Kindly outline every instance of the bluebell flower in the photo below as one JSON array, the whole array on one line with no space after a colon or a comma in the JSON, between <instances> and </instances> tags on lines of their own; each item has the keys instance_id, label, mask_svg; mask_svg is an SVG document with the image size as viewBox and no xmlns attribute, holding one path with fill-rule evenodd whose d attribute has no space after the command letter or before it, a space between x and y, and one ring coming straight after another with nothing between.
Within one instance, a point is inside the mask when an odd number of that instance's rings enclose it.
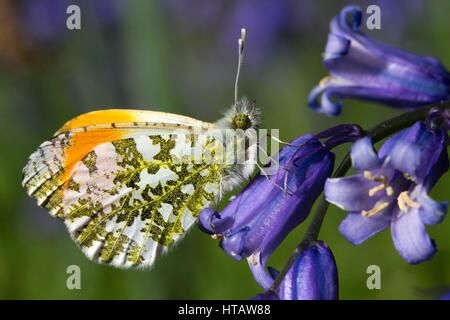
<instances>
[{"instance_id":1,"label":"bluebell flower","mask_svg":"<svg viewBox=\"0 0 450 320\"><path fill-rule=\"evenodd\" d=\"M432 108L429 113L427 118L427 122L431 128L439 128L447 132L450 130L450 110L448 109Z\"/></svg>"},{"instance_id":2,"label":"bluebell flower","mask_svg":"<svg viewBox=\"0 0 450 320\"><path fill-rule=\"evenodd\" d=\"M282 300L333 300L338 299L338 279L337 268L334 257L328 245L322 241L318 241L307 247L299 256L283 280L280 286L279 298Z\"/></svg>"},{"instance_id":3,"label":"bluebell flower","mask_svg":"<svg viewBox=\"0 0 450 320\"><path fill-rule=\"evenodd\" d=\"M332 253L328 245L322 241L317 241L312 244L303 250L290 269L281 283L278 296L274 292L268 291L253 298L259 300L333 300L338 299L338 278L336 262ZM269 267L270 276L275 278L278 272ZM263 282L266 280L262 279L258 282Z\"/></svg>"},{"instance_id":4,"label":"bluebell flower","mask_svg":"<svg viewBox=\"0 0 450 320\"><path fill-rule=\"evenodd\" d=\"M361 9L357 6L347 6L331 22L330 26L331 30L325 50L324 65L330 72L330 76L325 78L311 91L308 104L312 108L319 112L332 116L338 115L342 107L342 98L353 98L381 103L404 109L410 109L450 98L450 75L443 65L436 59L431 57L420 57L382 43L368 37L359 31L362 19ZM335 97L339 101L331 101ZM317 99L321 94L320 103ZM351 14L351 20L348 19Z\"/></svg>"},{"instance_id":5,"label":"bluebell flower","mask_svg":"<svg viewBox=\"0 0 450 320\"><path fill-rule=\"evenodd\" d=\"M393 240L395 247L399 253L408 263L415 264L430 259L436 252L434 241L429 238L425 228L425 224L439 224L444 218L447 211L447 202L438 203L429 197L428 193L437 181L449 168L447 149L448 137L445 129L432 129L428 123L418 122L411 127L393 136L384 143L377 154L373 148L371 139L367 137L359 140L352 146L351 155L353 167L359 173L350 177L327 179L324 191L327 201L338 206L349 213L339 226L340 231L353 245L358 245L370 237L390 226Z\"/></svg>"},{"instance_id":6,"label":"bluebell flower","mask_svg":"<svg viewBox=\"0 0 450 320\"><path fill-rule=\"evenodd\" d=\"M202 230L221 238L220 246L229 256L238 261L247 257L251 264L259 264L264 266L269 257L290 231L302 222L308 215L313 204L322 191L326 179L332 173L334 162L334 155L317 140L311 139L312 135L306 135L293 141L292 144L297 145L305 143L301 148L294 146L287 145L279 152L279 168L276 174L270 176L271 182L265 175L259 175L250 182L239 195L230 202L219 214L212 209L203 210L199 217L199 225ZM279 186L285 186L285 178L287 172L286 191L280 190Z\"/></svg>"}]
</instances>

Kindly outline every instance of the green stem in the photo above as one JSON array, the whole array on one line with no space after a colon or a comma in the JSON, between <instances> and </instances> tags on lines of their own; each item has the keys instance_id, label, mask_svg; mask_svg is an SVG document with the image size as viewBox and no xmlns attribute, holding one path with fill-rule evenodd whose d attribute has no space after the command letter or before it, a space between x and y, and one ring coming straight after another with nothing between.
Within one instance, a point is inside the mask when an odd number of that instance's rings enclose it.
<instances>
[{"instance_id":1,"label":"green stem","mask_svg":"<svg viewBox=\"0 0 450 320\"><path fill-rule=\"evenodd\" d=\"M373 144L411 126L418 121L424 121L432 108L443 110L450 109L450 100L436 103L398 116L385 121L365 131L364 136L371 137ZM276 292L279 286L289 270L303 250L311 244L318 240L318 236L326 213L329 205L324 196L321 197L313 217L303 238L296 248L292 252L287 262L275 280L270 288L271 292ZM343 177L351 167L351 161L350 154L347 154L333 175L334 178Z\"/></svg>"}]
</instances>

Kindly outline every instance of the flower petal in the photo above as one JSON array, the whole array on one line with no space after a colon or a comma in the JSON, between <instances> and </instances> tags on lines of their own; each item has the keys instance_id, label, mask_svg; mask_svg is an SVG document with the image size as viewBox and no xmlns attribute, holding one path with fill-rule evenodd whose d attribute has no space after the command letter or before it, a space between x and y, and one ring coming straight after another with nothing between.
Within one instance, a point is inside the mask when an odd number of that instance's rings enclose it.
<instances>
[{"instance_id":1,"label":"flower petal","mask_svg":"<svg viewBox=\"0 0 450 320\"><path fill-rule=\"evenodd\" d=\"M328 36L328 38L325 50L325 59L331 59L335 58L340 57L347 54L351 43L350 40L336 34L330 33Z\"/></svg>"},{"instance_id":2,"label":"flower petal","mask_svg":"<svg viewBox=\"0 0 450 320\"><path fill-rule=\"evenodd\" d=\"M352 145L351 149L351 153L352 165L354 169L360 172L377 168L381 167L381 162L378 158L377 154L374 149L371 138L367 137L358 140Z\"/></svg>"},{"instance_id":3,"label":"flower petal","mask_svg":"<svg viewBox=\"0 0 450 320\"><path fill-rule=\"evenodd\" d=\"M204 232L210 234L220 234L224 231L228 229L234 222L233 217L229 216L222 218L219 213L215 210L210 208L206 208L201 211L199 215L198 223L198 227Z\"/></svg>"},{"instance_id":4,"label":"flower petal","mask_svg":"<svg viewBox=\"0 0 450 320\"><path fill-rule=\"evenodd\" d=\"M440 130L434 130L422 121L418 121L413 126L398 133L385 142L378 153L380 158L388 159L390 164L395 168L410 175L415 178L417 183L423 183L428 191L436 182L449 168L449 164L447 150L446 146L448 137L446 133Z\"/></svg>"},{"instance_id":5,"label":"flower petal","mask_svg":"<svg viewBox=\"0 0 450 320\"><path fill-rule=\"evenodd\" d=\"M359 245L360 244L372 236L380 232L389 227L390 223L390 214L393 204L391 206L376 214L372 216L368 217L363 216L360 212L352 212L347 215L343 220L339 226L339 230L344 237L350 242L355 245Z\"/></svg>"},{"instance_id":6,"label":"flower petal","mask_svg":"<svg viewBox=\"0 0 450 320\"><path fill-rule=\"evenodd\" d=\"M342 98L338 95L333 95L331 91L326 90L322 93L321 100L321 108L323 112L330 116L335 116L339 115L342 109ZM334 102L330 99L333 98L339 98L338 102Z\"/></svg>"},{"instance_id":7,"label":"flower petal","mask_svg":"<svg viewBox=\"0 0 450 320\"><path fill-rule=\"evenodd\" d=\"M225 237L221 242L221 247L237 261L244 257L249 257L256 252L261 251L261 263L264 265L270 255L292 229L302 222L307 216L313 204L322 191L325 180L331 173L334 165L334 155L316 140L310 140L308 135L308 143L301 147L285 146L280 153L280 168L277 174L271 176L271 182L263 175L258 176L249 184L244 189L220 214L223 220L229 216L234 218L234 224L224 233ZM286 174L285 167L289 167L289 173L287 177L287 185L289 193L285 192L274 186L273 182L283 185ZM246 227L248 231L244 232L241 229ZM296 141L305 141L304 137Z\"/></svg>"},{"instance_id":8,"label":"flower petal","mask_svg":"<svg viewBox=\"0 0 450 320\"><path fill-rule=\"evenodd\" d=\"M362 20L362 11L360 7L356 5L348 5L342 9L340 13L335 17L333 19L330 24L330 28L333 33L337 33L343 36L347 36L351 35L358 30L361 24ZM348 17L349 13L352 18L350 25Z\"/></svg>"},{"instance_id":9,"label":"flower petal","mask_svg":"<svg viewBox=\"0 0 450 320\"><path fill-rule=\"evenodd\" d=\"M415 144L411 142L405 140L399 139L395 144L391 152L389 153L388 158L389 165L396 169L413 177L416 178L418 173L417 170L420 164L420 151L419 147Z\"/></svg>"},{"instance_id":10,"label":"flower petal","mask_svg":"<svg viewBox=\"0 0 450 320\"><path fill-rule=\"evenodd\" d=\"M379 192L372 196L369 196L369 190L380 184L365 178L360 174L341 178L328 178L325 184L324 193L327 201L337 206L346 211L356 211L360 212L363 210L369 211L373 208L383 195L384 192Z\"/></svg>"},{"instance_id":11,"label":"flower petal","mask_svg":"<svg viewBox=\"0 0 450 320\"><path fill-rule=\"evenodd\" d=\"M231 235L226 237L220 241L220 247L232 258L237 261L241 261L243 257L243 252L245 241L246 236L248 232L248 228L245 228L236 232Z\"/></svg>"},{"instance_id":12,"label":"flower petal","mask_svg":"<svg viewBox=\"0 0 450 320\"><path fill-rule=\"evenodd\" d=\"M253 254L253 259L249 258L247 259L249 264L250 269L256 281L260 286L266 290L270 288L273 283L274 279L273 275L275 275L276 271L276 270L272 268L268 270L271 273L266 272L264 263L262 263L261 259L260 252Z\"/></svg>"},{"instance_id":13,"label":"flower petal","mask_svg":"<svg viewBox=\"0 0 450 320\"><path fill-rule=\"evenodd\" d=\"M255 225L254 232L263 229L267 229L266 234L261 245L261 261L265 265L270 256L273 252L284 239L290 231L306 219L314 203L322 192L326 179L331 175L334 165L334 154L325 149L318 150L320 143L309 146L316 152L300 158L295 161L292 170L299 172L288 177L288 181L298 178L297 183L293 196L288 195L291 199L286 202L283 208L283 202L269 205L265 210L270 210L277 213L276 215L266 213L266 219L260 221ZM276 219L271 223L270 228L262 226L272 219ZM310 153L305 147L304 154ZM252 242L249 236L248 243Z\"/></svg>"},{"instance_id":14,"label":"flower petal","mask_svg":"<svg viewBox=\"0 0 450 320\"><path fill-rule=\"evenodd\" d=\"M447 212L448 202L446 201L439 203L430 198L426 192L420 188L419 194L416 198L414 195L415 192L411 193L411 199L416 202L417 202L421 205L418 210L420 218L423 223L431 225L438 224L445 218Z\"/></svg>"},{"instance_id":15,"label":"flower petal","mask_svg":"<svg viewBox=\"0 0 450 320\"><path fill-rule=\"evenodd\" d=\"M280 285L280 300L327 300L338 299L338 286L337 269L333 254L326 243L322 241L317 241L316 243L308 247L302 252L293 265Z\"/></svg>"},{"instance_id":16,"label":"flower petal","mask_svg":"<svg viewBox=\"0 0 450 320\"><path fill-rule=\"evenodd\" d=\"M426 231L424 224L419 215L418 208L412 208L410 206L408 212L404 212L397 209L393 214L391 225L391 232L395 247L400 255L410 264L416 264L431 259L436 252L437 251L433 240L430 239Z\"/></svg>"},{"instance_id":17,"label":"flower petal","mask_svg":"<svg viewBox=\"0 0 450 320\"><path fill-rule=\"evenodd\" d=\"M337 116L341 111L342 103L333 103L330 99L329 95L327 95L325 91L328 88L322 85L314 87L310 94L308 100L308 106L318 112L326 114L330 116ZM318 96L321 95L321 103L318 102Z\"/></svg>"},{"instance_id":18,"label":"flower petal","mask_svg":"<svg viewBox=\"0 0 450 320\"><path fill-rule=\"evenodd\" d=\"M434 144L434 149L429 151L435 155L434 159L431 159L430 154L428 154L429 166L422 166L426 168L422 171L427 173L423 179L423 184L426 190L430 190L444 173L446 173L449 169L449 157L447 151L447 136L446 139L439 144L438 145ZM424 158L424 162L426 161Z\"/></svg>"}]
</instances>

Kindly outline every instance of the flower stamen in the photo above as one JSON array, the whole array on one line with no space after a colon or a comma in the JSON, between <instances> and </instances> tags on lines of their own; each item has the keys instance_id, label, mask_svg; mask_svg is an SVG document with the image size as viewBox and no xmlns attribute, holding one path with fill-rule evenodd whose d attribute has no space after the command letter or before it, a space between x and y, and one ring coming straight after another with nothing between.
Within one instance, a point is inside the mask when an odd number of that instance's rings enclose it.
<instances>
[{"instance_id":1,"label":"flower stamen","mask_svg":"<svg viewBox=\"0 0 450 320\"><path fill-rule=\"evenodd\" d=\"M373 187L375 188L370 189L368 193L371 197L375 195L378 191L382 191L382 190L386 189L387 186L384 184L380 184L380 185Z\"/></svg>"},{"instance_id":2,"label":"flower stamen","mask_svg":"<svg viewBox=\"0 0 450 320\"><path fill-rule=\"evenodd\" d=\"M379 205L368 211L364 210L362 210L361 214L366 217L369 217L381 211L386 208L389 204L389 202L383 202L379 204Z\"/></svg>"},{"instance_id":3,"label":"flower stamen","mask_svg":"<svg viewBox=\"0 0 450 320\"><path fill-rule=\"evenodd\" d=\"M366 170L363 173L365 178L375 182L384 182L389 179L387 177L383 175L379 176L374 176L370 171Z\"/></svg>"},{"instance_id":4,"label":"flower stamen","mask_svg":"<svg viewBox=\"0 0 450 320\"><path fill-rule=\"evenodd\" d=\"M407 191L403 191L405 192L401 192L397 199L398 205L401 211L406 212L408 212L408 207L419 208L421 204L410 199Z\"/></svg>"},{"instance_id":5,"label":"flower stamen","mask_svg":"<svg viewBox=\"0 0 450 320\"><path fill-rule=\"evenodd\" d=\"M417 181L416 180L414 177L406 173L403 173L403 176L404 178L413 182Z\"/></svg>"},{"instance_id":6,"label":"flower stamen","mask_svg":"<svg viewBox=\"0 0 450 320\"><path fill-rule=\"evenodd\" d=\"M323 78L322 78L319 83L319 86L324 87L325 87L327 82L331 80L332 78L331 76L327 76Z\"/></svg>"},{"instance_id":7,"label":"flower stamen","mask_svg":"<svg viewBox=\"0 0 450 320\"><path fill-rule=\"evenodd\" d=\"M225 236L222 234L212 234L211 237L213 239L223 239Z\"/></svg>"},{"instance_id":8,"label":"flower stamen","mask_svg":"<svg viewBox=\"0 0 450 320\"><path fill-rule=\"evenodd\" d=\"M250 260L250 261L254 267L255 266L258 264L254 257L254 254L252 254L252 256L251 254L249 258Z\"/></svg>"},{"instance_id":9,"label":"flower stamen","mask_svg":"<svg viewBox=\"0 0 450 320\"><path fill-rule=\"evenodd\" d=\"M378 192L384 190L386 190L387 195L390 196L393 194L393 189L389 184L389 178L383 175L379 176L374 176L371 172L367 170L363 172L365 178L375 182L381 182L381 184L372 188L368 191L369 196L373 196Z\"/></svg>"},{"instance_id":10,"label":"flower stamen","mask_svg":"<svg viewBox=\"0 0 450 320\"><path fill-rule=\"evenodd\" d=\"M392 187L390 186L389 185L386 189L386 192L388 196L392 196L394 192Z\"/></svg>"}]
</instances>

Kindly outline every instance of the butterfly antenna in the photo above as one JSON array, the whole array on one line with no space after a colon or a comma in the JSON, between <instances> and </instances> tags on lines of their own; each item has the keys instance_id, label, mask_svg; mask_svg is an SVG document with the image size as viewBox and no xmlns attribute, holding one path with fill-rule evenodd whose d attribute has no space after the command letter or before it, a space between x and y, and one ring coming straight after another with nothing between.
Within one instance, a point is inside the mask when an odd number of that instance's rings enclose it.
<instances>
[{"instance_id":1,"label":"butterfly antenna","mask_svg":"<svg viewBox=\"0 0 450 320\"><path fill-rule=\"evenodd\" d=\"M239 49L239 59L237 72L235 84L235 106L237 112L238 91L238 85L240 73L242 66L244 54L244 50L246 37L246 29L242 27L241 32L241 37L238 41Z\"/></svg>"}]
</instances>

